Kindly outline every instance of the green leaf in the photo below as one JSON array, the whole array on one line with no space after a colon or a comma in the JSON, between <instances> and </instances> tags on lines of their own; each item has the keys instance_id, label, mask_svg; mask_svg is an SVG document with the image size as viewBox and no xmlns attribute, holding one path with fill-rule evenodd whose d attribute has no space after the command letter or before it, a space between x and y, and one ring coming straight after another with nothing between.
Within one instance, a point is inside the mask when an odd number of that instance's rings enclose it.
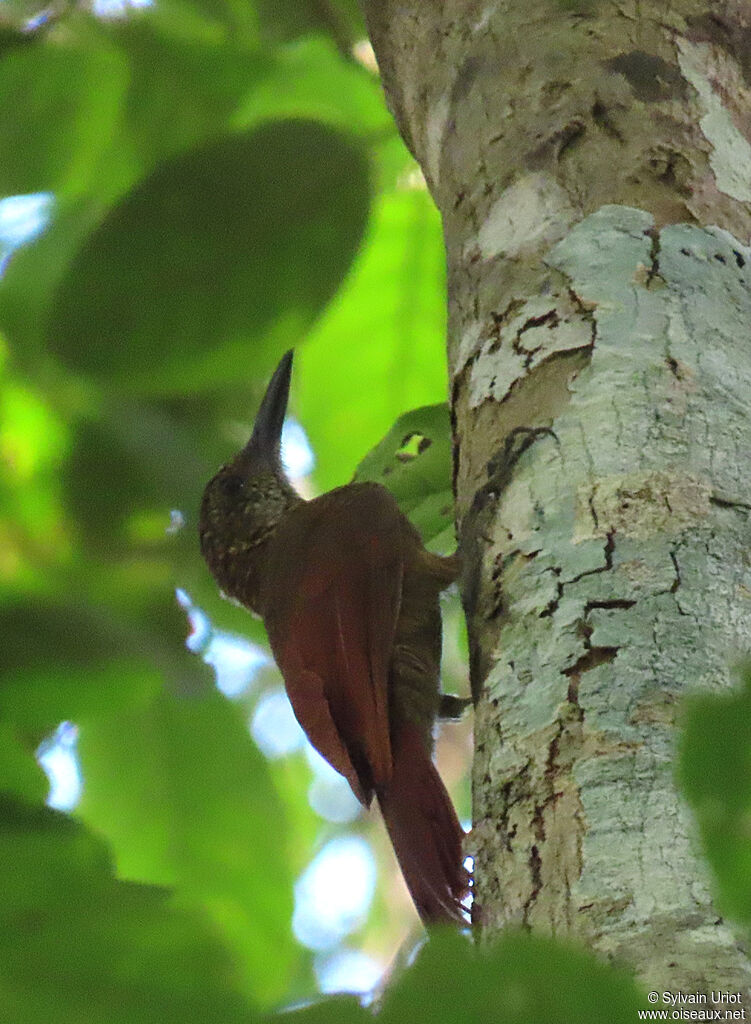
<instances>
[{"instance_id":1,"label":"green leaf","mask_svg":"<svg viewBox=\"0 0 751 1024\"><path fill-rule=\"evenodd\" d=\"M394 495L403 511L420 531L424 541L455 547L453 528L453 498L451 486L451 431L448 407L442 404L412 410L399 418L389 432L363 460L356 470L355 479L376 481L387 487Z\"/></svg>"},{"instance_id":2,"label":"green leaf","mask_svg":"<svg viewBox=\"0 0 751 1024\"><path fill-rule=\"evenodd\" d=\"M334 39L342 51L346 52L356 40L365 37L365 29L357 0L331 0L323 4L316 0L257 0L260 26L264 38L271 42L295 38L313 32L324 31Z\"/></svg>"},{"instance_id":3,"label":"green leaf","mask_svg":"<svg viewBox=\"0 0 751 1024\"><path fill-rule=\"evenodd\" d=\"M57 663L52 657L47 664L35 665L9 673L4 681L0 703L0 710L20 726L36 734L48 732L63 720L80 721L83 717L111 713L114 708L131 705L156 688L159 681L158 675L136 659L131 659L121 656L110 661L81 666L72 665L68 662Z\"/></svg>"},{"instance_id":4,"label":"green leaf","mask_svg":"<svg viewBox=\"0 0 751 1024\"><path fill-rule=\"evenodd\" d=\"M3 330L12 344L18 365L34 376L42 376L40 365L45 365L49 373L49 357L46 347L46 333L53 295L76 251L96 224L101 215L100 203L90 197L64 201L57 205L50 226L33 243L25 245L11 257L7 269L0 279L0 321Z\"/></svg>"},{"instance_id":5,"label":"green leaf","mask_svg":"<svg viewBox=\"0 0 751 1024\"><path fill-rule=\"evenodd\" d=\"M346 995L339 995L316 1001L300 1008L267 1018L268 1024L272 1021L289 1024L359 1024L373 1021L373 1015L363 1007L357 997Z\"/></svg>"},{"instance_id":6,"label":"green leaf","mask_svg":"<svg viewBox=\"0 0 751 1024\"><path fill-rule=\"evenodd\" d=\"M389 429L397 416L409 408L446 400L444 258L439 217L426 191L410 190L387 195L378 203L367 240L347 283L298 354L294 386L297 410L317 455L316 483L324 490L346 481L362 457Z\"/></svg>"},{"instance_id":7,"label":"green leaf","mask_svg":"<svg viewBox=\"0 0 751 1024\"><path fill-rule=\"evenodd\" d=\"M19 730L10 722L0 720L0 791L23 797L32 802L43 802L48 792L48 784L44 773L34 757L33 750L29 749L31 745L22 741Z\"/></svg>"},{"instance_id":8,"label":"green leaf","mask_svg":"<svg viewBox=\"0 0 751 1024\"><path fill-rule=\"evenodd\" d=\"M218 625L264 641L263 627L243 608L223 599L199 552L197 520L203 486L232 451L233 443L226 440L224 406L230 403L235 411L251 407L247 389L229 389L220 396L194 396L183 401L159 402L114 397L102 410L102 419L80 422L72 454L62 473L67 504L90 557L95 552L99 562L89 561L85 568L87 591L109 606L127 599L131 612L142 607L139 617L142 629L151 633L162 629L172 645L169 652L178 674L185 669L177 657L185 626L168 621L163 613L154 614L154 600L174 606L173 589L184 588ZM180 512L185 520L182 529L167 533L172 509ZM143 637L134 636L130 642L143 646ZM258 380L258 392L266 381L265 374Z\"/></svg>"},{"instance_id":9,"label":"green leaf","mask_svg":"<svg viewBox=\"0 0 751 1024\"><path fill-rule=\"evenodd\" d=\"M423 1024L488 1024L596 1024L632 1024L637 1018L637 1010L647 1007L629 976L608 966L582 950L542 937L519 933L508 933L492 946L473 947L467 938L451 933L440 933L433 936L421 952L415 964L387 991L379 1019L382 1024L401 1024L405 1021L418 1020Z\"/></svg>"},{"instance_id":10,"label":"green leaf","mask_svg":"<svg viewBox=\"0 0 751 1024\"><path fill-rule=\"evenodd\" d=\"M163 692L141 707L80 724L79 748L85 785L79 813L89 824L108 838L114 851L119 875L133 880L175 884L183 903L204 908L233 952L247 990L266 1002L282 998L301 954L291 934L292 884L286 852L286 822L283 808L271 784L266 763L253 744L240 709L214 693L200 700Z\"/></svg>"},{"instance_id":11,"label":"green leaf","mask_svg":"<svg viewBox=\"0 0 751 1024\"><path fill-rule=\"evenodd\" d=\"M252 54L259 41L257 10L255 0L164 0L145 11L128 10L128 21L146 21L149 28L163 34L167 43L178 45L184 41L222 45L229 51L233 46Z\"/></svg>"},{"instance_id":12,"label":"green leaf","mask_svg":"<svg viewBox=\"0 0 751 1024\"><path fill-rule=\"evenodd\" d=\"M357 248L368 212L368 167L358 147L347 136L312 121L268 123L252 133L224 138L165 163L121 202L83 246L61 283L48 329L48 342L70 368L132 390L154 393L210 388L219 383L251 378L257 367L259 345L271 363L281 347L295 342L334 293Z\"/></svg>"},{"instance_id":13,"label":"green leaf","mask_svg":"<svg viewBox=\"0 0 751 1024\"><path fill-rule=\"evenodd\" d=\"M385 106L379 80L360 66L341 58L330 41L321 37L312 37L280 48L273 53L265 76L259 76L245 97L232 120L234 128L247 128L263 119L289 117L309 117L346 130L366 139L399 139L394 124Z\"/></svg>"},{"instance_id":14,"label":"green leaf","mask_svg":"<svg viewBox=\"0 0 751 1024\"><path fill-rule=\"evenodd\" d=\"M197 510L202 488L222 461L220 439L214 422L196 408L196 424L183 423L169 409L152 402L113 399L104 410L101 420L84 421L79 426L72 455L63 472L69 506L91 541L100 540L109 548L116 541L121 548L126 539L128 524L139 513L160 511L163 520L162 539L167 542L166 530L171 509L183 509L189 517ZM192 530L193 553L197 555L197 534ZM213 460L202 458L203 450L213 450ZM209 437L199 438L200 426Z\"/></svg>"},{"instance_id":15,"label":"green leaf","mask_svg":"<svg viewBox=\"0 0 751 1024\"><path fill-rule=\"evenodd\" d=\"M73 600L57 602L37 597L32 600L21 600L0 608L0 628L4 636L4 676L0 694L0 717L13 722L39 739L66 718L78 720L140 701L159 686L159 678L145 660L125 646L124 639L134 640L134 635L125 634L110 611Z\"/></svg>"},{"instance_id":16,"label":"green leaf","mask_svg":"<svg viewBox=\"0 0 751 1024\"><path fill-rule=\"evenodd\" d=\"M751 668L745 671L743 688L729 694L691 697L687 702L685 724L680 746L678 773L681 786L696 816L705 853L713 869L718 887L718 904L721 912L746 925L751 924Z\"/></svg>"},{"instance_id":17,"label":"green leaf","mask_svg":"<svg viewBox=\"0 0 751 1024\"><path fill-rule=\"evenodd\" d=\"M255 1018L249 1005L240 995L237 974L203 915L175 906L166 890L114 880L104 846L84 828L58 812L30 807L0 795L0 862L5 866L0 891L0 989L3 1018L16 1024L155 1024L183 1024L187 1021L217 1021L248 1024Z\"/></svg>"},{"instance_id":18,"label":"green leaf","mask_svg":"<svg viewBox=\"0 0 751 1024\"><path fill-rule=\"evenodd\" d=\"M103 151L108 147L119 113L127 81L127 67L117 54L107 49L83 46L70 35L66 43L45 39L5 54L0 62L0 150L3 156L0 166L0 195L49 191L61 194L79 194L92 184L92 176Z\"/></svg>"},{"instance_id":19,"label":"green leaf","mask_svg":"<svg viewBox=\"0 0 751 1024\"><path fill-rule=\"evenodd\" d=\"M107 27L109 38L130 67L130 82L123 112L123 138L112 148L111 156L120 161L129 157L138 175L168 158L226 134L238 108L249 94L276 74L276 61L271 53L246 49L234 37L230 43L223 32L214 37L170 36L160 32L152 10L147 19L128 19Z\"/></svg>"}]
</instances>

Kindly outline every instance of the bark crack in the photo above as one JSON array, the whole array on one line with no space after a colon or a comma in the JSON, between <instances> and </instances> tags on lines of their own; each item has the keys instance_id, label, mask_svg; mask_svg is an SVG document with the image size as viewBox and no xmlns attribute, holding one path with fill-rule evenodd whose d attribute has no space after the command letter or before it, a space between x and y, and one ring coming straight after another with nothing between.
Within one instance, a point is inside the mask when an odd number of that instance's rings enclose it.
<instances>
[{"instance_id":1,"label":"bark crack","mask_svg":"<svg viewBox=\"0 0 751 1024\"><path fill-rule=\"evenodd\" d=\"M751 510L751 503L744 502L737 499L723 497L715 492L709 496L709 503L718 507L724 508L728 508L736 510Z\"/></svg>"},{"instance_id":2,"label":"bark crack","mask_svg":"<svg viewBox=\"0 0 751 1024\"><path fill-rule=\"evenodd\" d=\"M524 359L524 369L528 370L535 354L543 348L542 342L530 350L522 344L522 335L531 329L546 325L551 329L555 328L561 323L558 311L554 308L536 317L530 317L518 330L512 344L512 350Z\"/></svg>"},{"instance_id":3,"label":"bark crack","mask_svg":"<svg viewBox=\"0 0 751 1024\"><path fill-rule=\"evenodd\" d=\"M665 280L659 269L660 245L660 231L656 226L648 229L645 233L650 239L651 243L650 250L650 266L644 283L648 290L656 282L661 286L665 285Z\"/></svg>"},{"instance_id":4,"label":"bark crack","mask_svg":"<svg viewBox=\"0 0 751 1024\"><path fill-rule=\"evenodd\" d=\"M510 812L512 808L526 799L529 790L530 762L527 762L520 770L514 778L503 784L501 788L500 813L497 820L496 829L505 848L509 853L513 852L512 841L517 836L518 823L510 824ZM488 785L491 783L488 775Z\"/></svg>"},{"instance_id":5,"label":"bark crack","mask_svg":"<svg viewBox=\"0 0 751 1024\"><path fill-rule=\"evenodd\" d=\"M591 109L591 114L594 124L610 137L622 145L624 142L624 137L615 124L609 114L608 109L599 97L597 97Z\"/></svg>"},{"instance_id":6,"label":"bark crack","mask_svg":"<svg viewBox=\"0 0 751 1024\"><path fill-rule=\"evenodd\" d=\"M579 687L582 675L602 665L614 661L620 649L618 645L591 645L591 639L593 628L588 619L591 612L596 609L615 610L627 610L635 606L637 601L633 599L589 599L585 604L580 622L580 632L584 648L584 652L574 664L562 670L562 674L569 679L567 695L568 702L579 710L579 716L582 721L584 714L579 702ZM608 534L605 550L606 566L580 574L573 582L584 577L612 569L614 545L614 532ZM565 582L561 587L561 592L566 587Z\"/></svg>"},{"instance_id":7,"label":"bark crack","mask_svg":"<svg viewBox=\"0 0 751 1024\"><path fill-rule=\"evenodd\" d=\"M571 579L566 581L564 585L578 582L585 577L612 570L613 566L613 555L615 547L615 530L610 530L606 536L606 542L604 546L605 564L606 565L589 570L584 571Z\"/></svg>"},{"instance_id":8,"label":"bark crack","mask_svg":"<svg viewBox=\"0 0 751 1024\"><path fill-rule=\"evenodd\" d=\"M578 701L578 690L582 674L604 664L614 661L620 648L616 646L590 647L590 645L574 665L562 670L562 674L569 678L569 702L580 708Z\"/></svg>"},{"instance_id":9,"label":"bark crack","mask_svg":"<svg viewBox=\"0 0 751 1024\"><path fill-rule=\"evenodd\" d=\"M588 499L588 504L593 521L595 530L599 532L599 518L596 510L595 499L596 488L593 488L590 493Z\"/></svg>"},{"instance_id":10,"label":"bark crack","mask_svg":"<svg viewBox=\"0 0 751 1024\"><path fill-rule=\"evenodd\" d=\"M524 927L530 928L529 917L532 907L536 901L542 889L542 859L537 844L531 845L529 865L532 883L532 890L526 900L522 909L522 920Z\"/></svg>"},{"instance_id":11,"label":"bark crack","mask_svg":"<svg viewBox=\"0 0 751 1024\"><path fill-rule=\"evenodd\" d=\"M669 554L675 571L675 579L669 590L670 593L676 593L681 584L681 576L676 554L674 550L670 550Z\"/></svg>"},{"instance_id":12,"label":"bark crack","mask_svg":"<svg viewBox=\"0 0 751 1024\"><path fill-rule=\"evenodd\" d=\"M586 570L576 576L564 581L557 580L557 594L551 600L543 611L539 613L539 618L546 618L552 616L558 608L566 586L576 583L589 576L595 575L612 570L613 566L613 556L615 545L615 531L611 530L607 535L604 548L605 564L592 569ZM617 598L608 602L592 603L587 607L631 607L635 602L620 602ZM560 567L552 567L549 571L553 572L556 576L560 576L561 571Z\"/></svg>"},{"instance_id":13,"label":"bark crack","mask_svg":"<svg viewBox=\"0 0 751 1024\"><path fill-rule=\"evenodd\" d=\"M563 791L557 791L555 784L560 770L558 763L560 743L565 727L564 721L559 719L556 732L551 739L548 746L543 775L548 792L543 801L535 806L531 821L531 830L535 840L530 847L529 862L531 890L522 908L522 922L525 927L530 927L529 919L532 908L543 888L542 851L547 840L545 824L545 816L547 809L563 796Z\"/></svg>"},{"instance_id":14,"label":"bark crack","mask_svg":"<svg viewBox=\"0 0 751 1024\"><path fill-rule=\"evenodd\" d=\"M583 300L572 287L568 287L568 294L572 303L581 316L584 321L590 325L590 347L594 348L596 342L597 326L597 322L593 312L596 306Z\"/></svg>"}]
</instances>

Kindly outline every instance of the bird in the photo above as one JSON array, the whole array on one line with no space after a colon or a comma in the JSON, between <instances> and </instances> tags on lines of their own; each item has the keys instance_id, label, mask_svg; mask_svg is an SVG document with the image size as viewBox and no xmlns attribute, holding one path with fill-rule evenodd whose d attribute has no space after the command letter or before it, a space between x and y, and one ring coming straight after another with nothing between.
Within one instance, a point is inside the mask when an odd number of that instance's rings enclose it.
<instances>
[{"instance_id":1,"label":"bird","mask_svg":"<svg viewBox=\"0 0 751 1024\"><path fill-rule=\"evenodd\" d=\"M262 618L295 715L313 747L346 779L358 800L367 808L376 799L409 893L424 925L465 923L469 880L462 849L464 834L449 796L432 760L435 721L442 712L451 717L468 702L440 693L441 621L439 593L457 579L461 566L457 555L445 557L429 552L390 492L378 482L352 482L305 501L286 478L281 461L281 437L288 401L293 359L292 349L283 356L268 384L248 443L215 474L204 489L199 520L200 551L223 594Z\"/></svg>"}]
</instances>

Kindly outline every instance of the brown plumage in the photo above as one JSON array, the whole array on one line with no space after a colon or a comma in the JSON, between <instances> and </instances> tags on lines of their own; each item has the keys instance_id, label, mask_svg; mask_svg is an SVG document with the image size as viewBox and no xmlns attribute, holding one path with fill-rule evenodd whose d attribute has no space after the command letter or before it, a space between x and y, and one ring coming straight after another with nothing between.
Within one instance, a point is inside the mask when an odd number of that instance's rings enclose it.
<instances>
[{"instance_id":1,"label":"brown plumage","mask_svg":"<svg viewBox=\"0 0 751 1024\"><path fill-rule=\"evenodd\" d=\"M464 920L461 902L467 894L468 876L463 866L462 831L449 798L432 761L433 729L440 705L439 678L441 646L440 592L458 576L458 560L429 553L389 492L376 483L352 483L306 502L290 486L281 469L279 446L288 397L292 352L283 358L268 386L250 441L207 485L202 502L200 526L201 550L223 592L262 616L296 717L315 748L347 779L359 800L368 807L375 794L406 882L421 918L427 923Z\"/></svg>"}]
</instances>

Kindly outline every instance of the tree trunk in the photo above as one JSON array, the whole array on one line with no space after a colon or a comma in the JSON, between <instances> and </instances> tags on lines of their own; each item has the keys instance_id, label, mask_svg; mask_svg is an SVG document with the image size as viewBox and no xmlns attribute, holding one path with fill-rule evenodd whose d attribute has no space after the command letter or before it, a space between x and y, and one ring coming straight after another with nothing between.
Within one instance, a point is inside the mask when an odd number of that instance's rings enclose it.
<instances>
[{"instance_id":1,"label":"tree trunk","mask_svg":"<svg viewBox=\"0 0 751 1024\"><path fill-rule=\"evenodd\" d=\"M679 701L689 690L729 688L731 665L746 648L751 626L751 572L749 565L751 348L747 342L751 307L751 13L743 0L622 3L501 0L373 0L364 4L389 103L443 216L449 280L449 361L456 443L455 482L476 707L474 787L475 924L485 936L511 922L583 940L601 953L635 968L647 986L662 991L749 990L749 969L732 930L714 911L690 818L674 787L673 765ZM555 434L512 435L515 427L544 427Z\"/></svg>"}]
</instances>

